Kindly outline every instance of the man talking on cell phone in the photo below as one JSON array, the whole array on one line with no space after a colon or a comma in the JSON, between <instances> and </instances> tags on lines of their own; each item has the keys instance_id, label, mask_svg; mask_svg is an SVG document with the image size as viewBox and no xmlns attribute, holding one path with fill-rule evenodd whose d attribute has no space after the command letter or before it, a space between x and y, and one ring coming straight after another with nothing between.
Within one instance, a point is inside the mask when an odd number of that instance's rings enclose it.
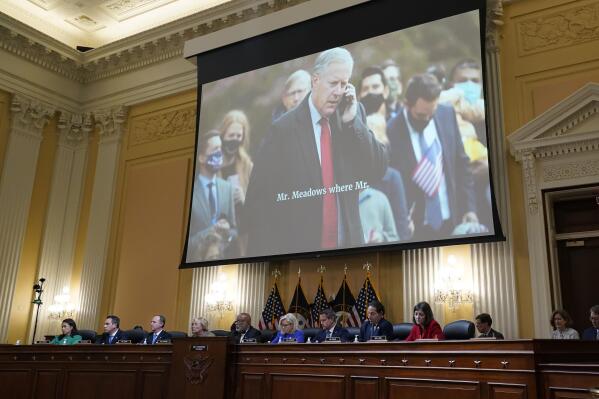
<instances>
[{"instance_id":1,"label":"man talking on cell phone","mask_svg":"<svg viewBox=\"0 0 599 399\"><path fill-rule=\"evenodd\" d=\"M369 181L379 180L384 174L388 161L387 148L378 141L367 127L363 106L357 101L355 88L350 82L354 63L351 54L345 48L334 48L317 55L311 75L311 91L300 104L274 122L257 156L248 188L244 213L249 242L248 256L264 255L274 253L292 253L359 245L364 243L358 205L359 190L369 186Z\"/></svg>"}]
</instances>

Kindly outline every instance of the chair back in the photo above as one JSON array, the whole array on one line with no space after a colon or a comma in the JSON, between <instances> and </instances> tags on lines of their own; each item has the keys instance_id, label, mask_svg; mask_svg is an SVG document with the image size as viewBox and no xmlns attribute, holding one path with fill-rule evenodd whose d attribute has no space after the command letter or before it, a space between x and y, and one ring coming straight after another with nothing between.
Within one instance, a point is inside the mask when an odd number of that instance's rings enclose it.
<instances>
[{"instance_id":1,"label":"chair back","mask_svg":"<svg viewBox=\"0 0 599 399\"><path fill-rule=\"evenodd\" d=\"M231 335L231 333L230 331L222 330L212 330L212 334L213 332L215 336L220 337L227 337Z\"/></svg>"},{"instance_id":2,"label":"chair back","mask_svg":"<svg viewBox=\"0 0 599 399\"><path fill-rule=\"evenodd\" d=\"M173 339L181 338L185 338L187 337L187 333L180 331L169 331L169 333Z\"/></svg>"},{"instance_id":3,"label":"chair back","mask_svg":"<svg viewBox=\"0 0 599 399\"><path fill-rule=\"evenodd\" d=\"M351 339L352 342L357 334L359 337L360 332L360 328L358 327L347 327L347 330Z\"/></svg>"},{"instance_id":4,"label":"chair back","mask_svg":"<svg viewBox=\"0 0 599 399\"><path fill-rule=\"evenodd\" d=\"M147 335L147 334L144 330L138 329L132 329L130 330L123 331L124 335L125 333L125 338L131 340L131 342L135 344L143 342Z\"/></svg>"},{"instance_id":5,"label":"chair back","mask_svg":"<svg viewBox=\"0 0 599 399\"><path fill-rule=\"evenodd\" d=\"M305 328L302 330L304 334L304 338L307 343L308 339L309 337L312 343L313 342L316 336L321 330L322 329L317 328Z\"/></svg>"},{"instance_id":6,"label":"chair back","mask_svg":"<svg viewBox=\"0 0 599 399\"><path fill-rule=\"evenodd\" d=\"M448 324L444 327L443 332L446 340L464 340L472 338L475 336L475 326L473 322L468 320L458 320Z\"/></svg>"},{"instance_id":7,"label":"chair back","mask_svg":"<svg viewBox=\"0 0 599 399\"><path fill-rule=\"evenodd\" d=\"M395 339L400 340L405 340L409 335L413 326L413 323L400 323L398 324L394 324L393 326L393 330L395 338Z\"/></svg>"},{"instance_id":8,"label":"chair back","mask_svg":"<svg viewBox=\"0 0 599 399\"><path fill-rule=\"evenodd\" d=\"M90 330L78 330L78 334L82 337L82 340L88 340L92 342L94 342L96 339L97 334L96 331Z\"/></svg>"},{"instance_id":9,"label":"chair back","mask_svg":"<svg viewBox=\"0 0 599 399\"><path fill-rule=\"evenodd\" d=\"M271 330L267 329L263 329L265 330L261 330L261 340L264 344L265 343L272 340L276 334L276 331Z\"/></svg>"}]
</instances>

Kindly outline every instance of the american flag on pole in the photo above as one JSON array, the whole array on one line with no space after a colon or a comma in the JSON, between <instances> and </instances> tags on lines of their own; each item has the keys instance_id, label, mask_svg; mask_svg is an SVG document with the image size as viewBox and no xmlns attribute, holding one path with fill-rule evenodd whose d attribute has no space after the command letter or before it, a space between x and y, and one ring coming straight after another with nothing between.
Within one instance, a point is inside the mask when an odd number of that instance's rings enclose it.
<instances>
[{"instance_id":1,"label":"american flag on pole","mask_svg":"<svg viewBox=\"0 0 599 399\"><path fill-rule=\"evenodd\" d=\"M321 311L330 307L324 291L323 284L323 278L321 275L321 280L316 293L313 304L311 306L311 325L316 328L319 324L319 315Z\"/></svg>"},{"instance_id":2,"label":"american flag on pole","mask_svg":"<svg viewBox=\"0 0 599 399\"><path fill-rule=\"evenodd\" d=\"M366 311L369 303L374 300L379 300L375 290L370 281L369 275L368 274L359 293L354 307L353 312L355 316L358 320L360 326L362 323L362 321L366 319Z\"/></svg>"},{"instance_id":3,"label":"american flag on pole","mask_svg":"<svg viewBox=\"0 0 599 399\"><path fill-rule=\"evenodd\" d=\"M360 319L355 311L355 305L356 301L347 282L346 276L345 276L336 296L331 304L331 306L338 316L339 322L344 327L350 326L351 327L359 327L361 322Z\"/></svg>"},{"instance_id":4,"label":"american flag on pole","mask_svg":"<svg viewBox=\"0 0 599 399\"><path fill-rule=\"evenodd\" d=\"M413 171L412 180L427 196L432 197L436 195L439 189L443 176L442 151L439 141L436 138L431 145L426 150L422 147L423 155ZM419 142L424 143L423 138Z\"/></svg>"},{"instance_id":5,"label":"american flag on pole","mask_svg":"<svg viewBox=\"0 0 599 399\"><path fill-rule=\"evenodd\" d=\"M259 327L261 330L265 329L276 330L276 323L280 317L286 314L279 292L276 280L271 290L266 303L259 322Z\"/></svg>"}]
</instances>

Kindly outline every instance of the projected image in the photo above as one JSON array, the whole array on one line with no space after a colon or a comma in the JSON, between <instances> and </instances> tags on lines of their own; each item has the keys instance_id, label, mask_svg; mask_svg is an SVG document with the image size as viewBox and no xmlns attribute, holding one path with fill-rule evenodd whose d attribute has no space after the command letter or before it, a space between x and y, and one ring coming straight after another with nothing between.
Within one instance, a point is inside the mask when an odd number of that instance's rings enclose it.
<instances>
[{"instance_id":1,"label":"projected image","mask_svg":"<svg viewBox=\"0 0 599 399\"><path fill-rule=\"evenodd\" d=\"M202 86L196 170L186 259L187 263L323 251L367 246L429 241L494 234L482 83L480 37L477 10L467 13L372 38L219 80Z\"/></svg>"}]
</instances>

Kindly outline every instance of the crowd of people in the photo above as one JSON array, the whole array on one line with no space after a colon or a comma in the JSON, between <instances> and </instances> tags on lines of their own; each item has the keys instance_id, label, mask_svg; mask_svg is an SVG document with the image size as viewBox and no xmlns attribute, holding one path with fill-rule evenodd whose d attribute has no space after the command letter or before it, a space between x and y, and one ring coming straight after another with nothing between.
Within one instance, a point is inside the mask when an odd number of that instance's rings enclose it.
<instances>
[{"instance_id":1,"label":"crowd of people","mask_svg":"<svg viewBox=\"0 0 599 399\"><path fill-rule=\"evenodd\" d=\"M390 341L396 339L392 323L385 318L385 308L381 302L375 300L368 304L366 318L360 327L358 334L352 336L347 328L342 325L335 312L329 308L319 311L319 331L310 342L317 343L330 341L347 342L365 342L383 340ZM599 341L599 305L594 305L589 309L591 326L585 329L581 335L572 327L572 319L565 310L557 310L553 312L550 323L553 328L552 339L581 339L587 341ZM430 305L426 302L420 302L413 307L411 330L404 341L431 340L445 340L444 331L435 319ZM272 344L285 343L306 343L304 331L299 328L298 318L291 312L282 316L278 322L279 329L268 342ZM264 342L263 332L252 326L251 316L247 313L239 313L228 334L238 343L255 343ZM104 332L95 338L94 343L108 345L120 343L131 343L131 337L120 328L120 317L113 315L108 315L104 323ZM138 343L148 345L170 342L174 337L164 329L167 319L162 315L154 315L150 321L150 331L146 333L140 325L133 328L143 333L142 339ZM73 345L81 342L82 338L73 319L68 318L62 321L62 334L55 336L50 343L60 345ZM475 338L488 339L504 339L504 334L492 328L493 321L489 313L482 313L476 316L474 324L478 334ZM203 316L191 319L191 337L215 337L214 333L209 330L208 322Z\"/></svg>"},{"instance_id":2,"label":"crowd of people","mask_svg":"<svg viewBox=\"0 0 599 399\"><path fill-rule=\"evenodd\" d=\"M447 74L443 65L437 65L408 78L404 89L400 66L392 60L364 68L358 80L353 83L354 59L345 48L333 48L318 55L311 73L301 69L291 73L284 84L279 103L273 111L271 129L252 156L250 152L250 117L241 109L229 110L215 129L200 131L187 257L188 262L273 254L273 249L278 253L292 253L387 242L432 240L457 235L484 233L492 226L491 203L481 65L474 60L466 59L459 62ZM350 190L291 201L286 196L293 192L335 186L352 186ZM357 180L367 183L356 189Z\"/></svg>"}]
</instances>

